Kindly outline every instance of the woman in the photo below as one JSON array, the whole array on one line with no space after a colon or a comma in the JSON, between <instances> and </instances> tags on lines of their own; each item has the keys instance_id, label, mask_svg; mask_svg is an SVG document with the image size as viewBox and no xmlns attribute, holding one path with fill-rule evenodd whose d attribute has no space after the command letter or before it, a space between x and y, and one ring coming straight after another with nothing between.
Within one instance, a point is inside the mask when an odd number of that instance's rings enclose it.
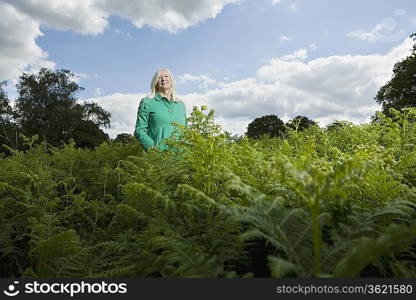
<instances>
[{"instance_id":1,"label":"woman","mask_svg":"<svg viewBox=\"0 0 416 300\"><path fill-rule=\"evenodd\" d=\"M161 150L165 150L169 147L163 141L169 138L177 138L173 133L175 129L173 122L187 126L186 117L186 112L184 103L177 98L175 92L175 84L170 71L166 69L159 69L154 75L151 84L151 94L141 100L138 110L136 124L134 133L146 151L154 147Z\"/></svg>"}]
</instances>

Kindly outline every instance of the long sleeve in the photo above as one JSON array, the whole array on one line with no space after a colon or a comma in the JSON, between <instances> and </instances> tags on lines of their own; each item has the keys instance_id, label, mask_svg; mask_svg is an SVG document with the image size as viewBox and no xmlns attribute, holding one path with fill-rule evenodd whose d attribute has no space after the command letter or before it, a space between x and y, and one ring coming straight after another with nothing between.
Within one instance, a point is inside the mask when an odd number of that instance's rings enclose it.
<instances>
[{"instance_id":1,"label":"long sleeve","mask_svg":"<svg viewBox=\"0 0 416 300\"><path fill-rule=\"evenodd\" d=\"M188 123L186 115L186 109L185 104L183 104L185 117L185 126L188 127Z\"/></svg>"},{"instance_id":2,"label":"long sleeve","mask_svg":"<svg viewBox=\"0 0 416 300\"><path fill-rule=\"evenodd\" d=\"M134 134L145 149L145 150L149 150L150 148L155 146L155 143L152 138L148 135L149 121L149 113L148 106L145 102L144 99L142 99L139 106L137 114L137 118L136 123L135 130Z\"/></svg>"}]
</instances>

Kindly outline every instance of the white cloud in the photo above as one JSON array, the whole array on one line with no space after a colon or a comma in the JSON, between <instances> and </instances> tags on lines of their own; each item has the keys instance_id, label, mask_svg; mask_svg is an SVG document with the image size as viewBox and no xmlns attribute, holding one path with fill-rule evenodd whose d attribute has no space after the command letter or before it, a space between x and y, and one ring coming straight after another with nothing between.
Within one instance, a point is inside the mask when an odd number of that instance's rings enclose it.
<instances>
[{"instance_id":1,"label":"white cloud","mask_svg":"<svg viewBox=\"0 0 416 300\"><path fill-rule=\"evenodd\" d=\"M71 79L77 83L79 83L83 80L91 78L91 75L84 73L76 73L75 71L73 78Z\"/></svg>"},{"instance_id":2,"label":"white cloud","mask_svg":"<svg viewBox=\"0 0 416 300\"><path fill-rule=\"evenodd\" d=\"M296 3L292 3L290 6L291 11L292 10L296 10L297 8L297 4Z\"/></svg>"},{"instance_id":3,"label":"white cloud","mask_svg":"<svg viewBox=\"0 0 416 300\"><path fill-rule=\"evenodd\" d=\"M82 81L94 78L98 78L100 76L96 73L89 74L85 73L72 72L73 74L72 78L70 79L72 80L78 84L80 84Z\"/></svg>"},{"instance_id":4,"label":"white cloud","mask_svg":"<svg viewBox=\"0 0 416 300\"><path fill-rule=\"evenodd\" d=\"M18 11L12 6L6 3L0 3L0 32L0 81L16 77L20 75L22 71L32 71L38 69L43 66L49 67L53 67L54 63L47 60L47 53L43 51L40 47L35 44L35 39L42 35L38 22L23 14ZM31 65L31 68L26 68Z\"/></svg>"},{"instance_id":5,"label":"white cloud","mask_svg":"<svg viewBox=\"0 0 416 300\"><path fill-rule=\"evenodd\" d=\"M279 39L281 42L291 42L292 41L290 37L283 35L284 36L280 36Z\"/></svg>"},{"instance_id":6,"label":"white cloud","mask_svg":"<svg viewBox=\"0 0 416 300\"><path fill-rule=\"evenodd\" d=\"M198 23L207 19L216 17L221 11L224 6L230 3L238 2L238 0L211 0L175 1L159 0L137 1L113 0L13 0L5 0L11 5L41 23L58 30L71 30L78 33L95 35L103 32L108 24L107 18L111 15L116 15L130 21L139 28L147 25L156 29L171 32L176 32Z\"/></svg>"},{"instance_id":7,"label":"white cloud","mask_svg":"<svg viewBox=\"0 0 416 300\"><path fill-rule=\"evenodd\" d=\"M194 106L206 105L216 111L216 121L222 125L224 130L230 131L234 134L243 134L246 130L247 125L254 119L268 114L275 114L285 121L300 114L316 120L323 126L334 120L345 120L357 123L366 122L378 107L373 98L380 86L390 79L394 64L408 55L413 44L412 39L408 38L385 54L359 55L341 55L318 58L307 62L299 60L284 60L286 56L274 58L260 68L255 76L225 83L219 83L213 88L204 92L180 95L187 107L188 116ZM133 95L114 94L110 96L94 98L98 103L113 113L112 124L112 133L133 132L138 104L143 94ZM287 56L304 57L298 54L292 54Z\"/></svg>"},{"instance_id":8,"label":"white cloud","mask_svg":"<svg viewBox=\"0 0 416 300\"><path fill-rule=\"evenodd\" d=\"M88 98L88 101L92 101L97 103L107 111L111 112L111 128L105 130L110 136L110 137L114 138L120 133L128 133L133 134L136 120L136 115L140 100L146 94L131 94L113 93L115 94L99 97Z\"/></svg>"},{"instance_id":9,"label":"white cloud","mask_svg":"<svg viewBox=\"0 0 416 300\"><path fill-rule=\"evenodd\" d=\"M109 14L98 7L97 6L98 1L92 0L16 0L11 1L7 0L9 3L22 12L41 23L58 30L71 30L78 33L85 34L101 34L108 24L106 19Z\"/></svg>"},{"instance_id":10,"label":"white cloud","mask_svg":"<svg viewBox=\"0 0 416 300\"><path fill-rule=\"evenodd\" d=\"M179 1L154 0L144 1L105 0L104 0L97 2L96 7L109 15L112 14L131 21L136 27L140 28L146 25L159 30L164 30L173 33L199 23L210 18L214 18L220 13L224 6L230 3L238 2L238 0L201 0L187 1L183 0Z\"/></svg>"},{"instance_id":11,"label":"white cloud","mask_svg":"<svg viewBox=\"0 0 416 300\"><path fill-rule=\"evenodd\" d=\"M83 35L94 35L102 33L108 25L108 16L115 15L130 21L136 26L140 28L146 25L156 29L174 33L210 18L214 18L220 13L224 6L230 3L236 3L240 0L203 0L185 1L151 0L145 1L101 0L0 0L0 17L1 21L0 28L0 80L9 79L20 75L23 70L38 69L43 66L54 67L55 63L47 60L47 53L36 44L36 39L42 35L41 26L45 26L59 30L70 30ZM132 35L128 31L127 38Z\"/></svg>"},{"instance_id":12,"label":"white cloud","mask_svg":"<svg viewBox=\"0 0 416 300\"><path fill-rule=\"evenodd\" d=\"M286 55L282 57L282 60L287 61L293 61L304 60L307 58L308 54L308 50L306 49L299 49L292 54Z\"/></svg>"},{"instance_id":13,"label":"white cloud","mask_svg":"<svg viewBox=\"0 0 416 300\"><path fill-rule=\"evenodd\" d=\"M217 83L216 80L213 79L206 75L202 75L198 76L192 75L188 73L186 73L182 75L179 75L177 80L177 84L183 84L189 82L198 82L200 83L200 87L207 88Z\"/></svg>"},{"instance_id":14,"label":"white cloud","mask_svg":"<svg viewBox=\"0 0 416 300\"><path fill-rule=\"evenodd\" d=\"M352 37L371 42L384 42L388 43L397 42L405 38L407 34L405 30L395 31L396 27L396 23L394 19L389 17L383 19L381 23L375 25L372 29L368 31L362 30L358 30L350 31L347 35L348 37Z\"/></svg>"},{"instance_id":15,"label":"white cloud","mask_svg":"<svg viewBox=\"0 0 416 300\"><path fill-rule=\"evenodd\" d=\"M281 0L272 0L272 5L275 5L281 3Z\"/></svg>"}]
</instances>

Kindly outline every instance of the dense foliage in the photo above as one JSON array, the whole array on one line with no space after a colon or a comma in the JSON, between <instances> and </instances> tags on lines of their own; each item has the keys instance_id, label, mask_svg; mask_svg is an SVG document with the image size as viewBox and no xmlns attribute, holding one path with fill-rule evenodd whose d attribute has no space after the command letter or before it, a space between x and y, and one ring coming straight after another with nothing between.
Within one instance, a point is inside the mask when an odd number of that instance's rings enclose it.
<instances>
[{"instance_id":1,"label":"dense foliage","mask_svg":"<svg viewBox=\"0 0 416 300\"><path fill-rule=\"evenodd\" d=\"M73 140L77 147L87 147L92 148L99 145L103 142L109 140L108 135L100 127L110 127L110 113L95 103L80 103L77 99L77 93L83 89L74 80L74 74L67 70L53 70L42 68L37 74L23 74L16 85L18 96L13 107L10 106L6 94L0 84L0 111L1 115L0 122L1 129L0 134L1 145L5 144L10 147L21 149L22 141L19 137L20 133L28 136L39 135L39 142L46 141L49 145L58 146ZM4 148L0 148L0 152L5 152Z\"/></svg>"},{"instance_id":2,"label":"dense foliage","mask_svg":"<svg viewBox=\"0 0 416 300\"><path fill-rule=\"evenodd\" d=\"M382 105L383 111L389 117L389 109L392 108L399 110L403 108L416 107L416 43L411 50L411 54L401 61L396 63L393 69L393 78L380 88L375 98L378 103ZM411 35L414 41L416 41L416 33Z\"/></svg>"},{"instance_id":3,"label":"dense foliage","mask_svg":"<svg viewBox=\"0 0 416 300\"><path fill-rule=\"evenodd\" d=\"M12 108L9 101L7 94L3 88L8 82L1 82L0 85L0 156L7 151L3 145L7 145L16 148L16 127L11 119L12 115Z\"/></svg>"},{"instance_id":4,"label":"dense foliage","mask_svg":"<svg viewBox=\"0 0 416 300\"><path fill-rule=\"evenodd\" d=\"M272 137L270 138L282 136L286 130L284 122L276 115L266 115L258 118L255 118L252 122L248 124L246 135L248 137L258 139L263 136Z\"/></svg>"},{"instance_id":5,"label":"dense foliage","mask_svg":"<svg viewBox=\"0 0 416 300\"><path fill-rule=\"evenodd\" d=\"M319 125L314 121L305 116L299 115L294 118L290 120L285 125L294 130L302 131L314 125Z\"/></svg>"},{"instance_id":6,"label":"dense foliage","mask_svg":"<svg viewBox=\"0 0 416 300\"><path fill-rule=\"evenodd\" d=\"M380 114L376 123L360 125L345 124L328 131L313 125L303 131L289 130L284 137L255 140L243 138L237 142L227 139L213 120L213 112L206 113L195 108L190 119L190 129L183 128L182 140L171 142L172 152L143 152L138 143L123 138L121 142L105 143L94 150L76 148L73 143L61 148L47 148L45 144L34 146L36 138L26 138L26 151L12 151L12 156L0 160L0 276L73 277L307 277L313 276L336 277L412 277L416 276L415 252L416 220L416 109L409 109L400 113L393 111L391 119Z\"/></svg>"}]
</instances>

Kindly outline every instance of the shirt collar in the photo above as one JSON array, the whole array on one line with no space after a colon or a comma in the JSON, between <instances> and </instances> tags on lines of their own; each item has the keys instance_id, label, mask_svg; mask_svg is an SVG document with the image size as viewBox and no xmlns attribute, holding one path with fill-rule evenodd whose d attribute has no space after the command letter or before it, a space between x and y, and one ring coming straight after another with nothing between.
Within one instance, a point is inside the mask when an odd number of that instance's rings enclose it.
<instances>
[{"instance_id":1,"label":"shirt collar","mask_svg":"<svg viewBox=\"0 0 416 300\"><path fill-rule=\"evenodd\" d=\"M155 95L154 99L156 99L158 101L165 99L165 100L170 101L171 101L171 100L164 96L160 95L160 93L156 92ZM176 100L172 100L172 102L179 102Z\"/></svg>"},{"instance_id":2,"label":"shirt collar","mask_svg":"<svg viewBox=\"0 0 416 300\"><path fill-rule=\"evenodd\" d=\"M157 92L155 95L155 99L159 101L164 99L169 100L169 99L164 96L161 95L161 94Z\"/></svg>"}]
</instances>

